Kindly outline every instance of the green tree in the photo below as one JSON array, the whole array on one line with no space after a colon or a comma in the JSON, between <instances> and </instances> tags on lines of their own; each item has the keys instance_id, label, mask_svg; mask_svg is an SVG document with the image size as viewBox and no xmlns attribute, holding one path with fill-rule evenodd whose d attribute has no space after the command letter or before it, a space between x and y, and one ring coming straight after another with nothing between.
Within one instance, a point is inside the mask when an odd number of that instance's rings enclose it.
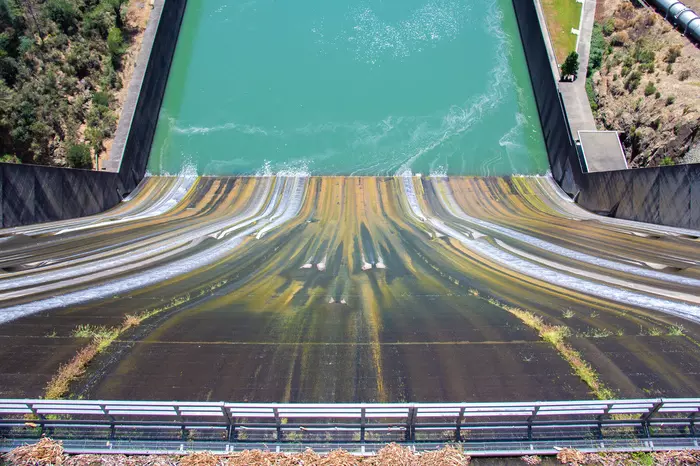
<instances>
[{"instance_id":1,"label":"green tree","mask_svg":"<svg viewBox=\"0 0 700 466\"><path fill-rule=\"evenodd\" d=\"M123 48L124 44L122 31L116 27L112 27L109 31L107 39L107 43L108 49L113 58L121 56L124 52Z\"/></svg>"},{"instance_id":2,"label":"green tree","mask_svg":"<svg viewBox=\"0 0 700 466\"><path fill-rule=\"evenodd\" d=\"M573 81L577 78L579 65L579 56L576 51L572 51L566 58L564 62L561 66L562 79L569 77L573 77Z\"/></svg>"},{"instance_id":3,"label":"green tree","mask_svg":"<svg viewBox=\"0 0 700 466\"><path fill-rule=\"evenodd\" d=\"M57 24L65 34L74 34L77 30L77 24L79 19L79 12L77 7L68 0L49 0L44 4L49 18Z\"/></svg>"},{"instance_id":4,"label":"green tree","mask_svg":"<svg viewBox=\"0 0 700 466\"><path fill-rule=\"evenodd\" d=\"M93 167L93 163L90 148L85 144L71 144L68 148L66 159L70 167L75 168L85 168L89 169Z\"/></svg>"}]
</instances>

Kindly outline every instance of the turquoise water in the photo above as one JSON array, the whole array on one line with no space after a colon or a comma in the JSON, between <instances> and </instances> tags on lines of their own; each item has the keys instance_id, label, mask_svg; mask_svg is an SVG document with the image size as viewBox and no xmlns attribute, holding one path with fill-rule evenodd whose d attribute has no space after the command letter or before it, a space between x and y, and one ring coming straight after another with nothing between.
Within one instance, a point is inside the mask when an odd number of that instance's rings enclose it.
<instances>
[{"instance_id":1,"label":"turquoise water","mask_svg":"<svg viewBox=\"0 0 700 466\"><path fill-rule=\"evenodd\" d=\"M214 175L278 173L288 171L322 174L391 175L404 172L461 175L542 174L549 168L511 0L348 0L344 2L323 0L189 0L168 82L149 163L150 174L178 173L184 165L194 165L199 174Z\"/></svg>"}]
</instances>

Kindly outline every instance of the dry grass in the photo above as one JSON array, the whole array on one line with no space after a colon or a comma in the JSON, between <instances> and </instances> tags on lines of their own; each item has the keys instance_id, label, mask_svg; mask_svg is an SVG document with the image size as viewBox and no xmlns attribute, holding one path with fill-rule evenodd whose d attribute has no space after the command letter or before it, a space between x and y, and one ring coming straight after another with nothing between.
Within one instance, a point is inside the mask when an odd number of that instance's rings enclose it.
<instances>
[{"instance_id":1,"label":"dry grass","mask_svg":"<svg viewBox=\"0 0 700 466\"><path fill-rule=\"evenodd\" d=\"M96 356L99 351L99 342L93 341L78 352L70 362L61 366L58 371L47 385L45 393L45 398L50 399L59 399L67 393L71 382L75 379L83 374L88 363Z\"/></svg>"},{"instance_id":2,"label":"dry grass","mask_svg":"<svg viewBox=\"0 0 700 466\"><path fill-rule=\"evenodd\" d=\"M565 326L556 326L548 324L540 317L530 312L503 304L491 298L489 302L498 306L507 311L516 317L529 327L537 331L540 337L545 341L552 345L556 350L568 363L580 379L586 383L593 393L599 399L611 399L615 398L615 393L604 385L591 365L584 360L580 353L567 344L565 340L571 335L570 329Z\"/></svg>"},{"instance_id":3,"label":"dry grass","mask_svg":"<svg viewBox=\"0 0 700 466\"><path fill-rule=\"evenodd\" d=\"M469 465L470 457L455 447L447 446L438 450L415 453L410 448L392 444L385 446L374 456L357 456L343 450L335 450L321 456L309 449L301 453L279 453L257 450L249 450L223 455L217 455L210 452L198 452L180 456L154 455L147 456L105 455L65 455L61 443L44 437L37 443L16 448L1 458L9 465L18 466L190 466L459 466ZM675 451L647 453L643 452L625 453L585 453L571 449L563 449L556 456L560 463L572 466L594 465L607 466L627 465L632 466L685 466L700 464L700 451ZM541 464L542 460L537 456L521 457L524 464L533 465Z\"/></svg>"},{"instance_id":4,"label":"dry grass","mask_svg":"<svg viewBox=\"0 0 700 466\"><path fill-rule=\"evenodd\" d=\"M46 438L34 445L24 446L11 451L5 458L11 465L26 466L42 466L46 465L69 466L115 466L119 465L142 466L165 465L194 466L357 466L464 466L469 464L471 458L450 445L438 450L417 453L408 448L393 444L387 445L374 456L357 456L343 450L335 450L321 456L309 449L301 453L276 453L258 450L249 450L220 456L209 452L199 452L181 456L166 456L162 455L140 456L110 455L65 455L61 443Z\"/></svg>"},{"instance_id":5,"label":"dry grass","mask_svg":"<svg viewBox=\"0 0 700 466\"><path fill-rule=\"evenodd\" d=\"M38 442L31 445L27 445L16 448L9 452L3 459L12 465L50 466L51 465L59 466L64 464L64 454L61 442L56 442L48 438L43 438Z\"/></svg>"},{"instance_id":6,"label":"dry grass","mask_svg":"<svg viewBox=\"0 0 700 466\"><path fill-rule=\"evenodd\" d=\"M122 324L118 327L93 326L88 324L78 326L72 333L73 337L93 339L90 343L79 351L70 362L61 366L58 371L47 385L45 393L45 399L60 399L69 392L70 383L84 373L88 365L94 358L98 354L106 349L121 335L125 332L140 325L144 320L187 301L182 298L176 298L166 306L134 315L130 314L125 315Z\"/></svg>"}]
</instances>

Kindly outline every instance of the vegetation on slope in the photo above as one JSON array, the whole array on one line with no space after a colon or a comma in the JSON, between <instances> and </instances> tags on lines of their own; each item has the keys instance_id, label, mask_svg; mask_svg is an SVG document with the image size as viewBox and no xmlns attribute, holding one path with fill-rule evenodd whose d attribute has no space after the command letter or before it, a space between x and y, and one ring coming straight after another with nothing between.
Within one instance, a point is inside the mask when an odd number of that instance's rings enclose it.
<instances>
[{"instance_id":1,"label":"vegetation on slope","mask_svg":"<svg viewBox=\"0 0 700 466\"><path fill-rule=\"evenodd\" d=\"M668 165L680 162L697 162L700 157L700 52L689 40L651 9L634 5L628 0L606 0L599 10L598 21L593 34L587 84L588 95L599 128L620 131L629 166L636 167Z\"/></svg>"},{"instance_id":2,"label":"vegetation on slope","mask_svg":"<svg viewBox=\"0 0 700 466\"><path fill-rule=\"evenodd\" d=\"M105 141L112 136L116 128L119 94L122 86L123 55L140 32L126 21L126 0L0 0L0 161L92 168L96 156L105 151Z\"/></svg>"}]
</instances>

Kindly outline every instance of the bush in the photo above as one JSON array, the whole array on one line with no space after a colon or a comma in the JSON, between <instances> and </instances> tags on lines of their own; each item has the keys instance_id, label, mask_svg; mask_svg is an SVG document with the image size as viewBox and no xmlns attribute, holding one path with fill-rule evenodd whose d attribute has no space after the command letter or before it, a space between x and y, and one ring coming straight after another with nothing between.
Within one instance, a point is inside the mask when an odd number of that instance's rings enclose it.
<instances>
[{"instance_id":1,"label":"bush","mask_svg":"<svg viewBox=\"0 0 700 466\"><path fill-rule=\"evenodd\" d=\"M68 149L66 158L69 166L73 168L92 168L93 164L90 148L84 144L71 144Z\"/></svg>"},{"instance_id":2,"label":"bush","mask_svg":"<svg viewBox=\"0 0 700 466\"><path fill-rule=\"evenodd\" d=\"M587 95L592 111L597 111L599 107L598 96L593 86L591 78L590 77L586 79L586 85L585 87Z\"/></svg>"},{"instance_id":3,"label":"bush","mask_svg":"<svg viewBox=\"0 0 700 466\"><path fill-rule=\"evenodd\" d=\"M601 25L599 23L595 23L593 29L592 33L588 69L588 75L590 75L600 68L607 48L607 43L604 37Z\"/></svg>"},{"instance_id":4,"label":"bush","mask_svg":"<svg viewBox=\"0 0 700 466\"><path fill-rule=\"evenodd\" d=\"M613 18L609 18L603 25L602 27L602 31L605 36L610 36L615 30L615 22Z\"/></svg>"},{"instance_id":5,"label":"bush","mask_svg":"<svg viewBox=\"0 0 700 466\"><path fill-rule=\"evenodd\" d=\"M20 159L15 155L11 154L6 154L1 157L0 158L0 162L9 163L13 163L17 164L21 163Z\"/></svg>"},{"instance_id":6,"label":"bush","mask_svg":"<svg viewBox=\"0 0 700 466\"><path fill-rule=\"evenodd\" d=\"M564 62L561 66L562 78L566 77L571 76L576 80L578 72L579 64L579 56L577 52L573 51L566 57Z\"/></svg>"},{"instance_id":7,"label":"bush","mask_svg":"<svg viewBox=\"0 0 700 466\"><path fill-rule=\"evenodd\" d=\"M649 96L656 93L658 91L657 90L653 82L648 82L644 90L644 95L648 97Z\"/></svg>"},{"instance_id":8,"label":"bush","mask_svg":"<svg viewBox=\"0 0 700 466\"><path fill-rule=\"evenodd\" d=\"M675 164L672 158L668 156L665 156L665 157L661 159L660 164L662 166L668 166L675 165Z\"/></svg>"},{"instance_id":9,"label":"bush","mask_svg":"<svg viewBox=\"0 0 700 466\"><path fill-rule=\"evenodd\" d=\"M684 81L690 77L690 71L686 69L687 70L683 70L679 73L678 78L680 81Z\"/></svg>"},{"instance_id":10,"label":"bush","mask_svg":"<svg viewBox=\"0 0 700 466\"><path fill-rule=\"evenodd\" d=\"M666 100L666 104L667 106L672 105L675 101L675 96L671 96L673 95L669 96L668 96Z\"/></svg>"},{"instance_id":11,"label":"bush","mask_svg":"<svg viewBox=\"0 0 700 466\"><path fill-rule=\"evenodd\" d=\"M109 107L110 102L111 98L110 94L105 92L99 91L101 92L97 92L93 95L92 100L93 104L98 105L104 107Z\"/></svg>"},{"instance_id":12,"label":"bush","mask_svg":"<svg viewBox=\"0 0 700 466\"><path fill-rule=\"evenodd\" d=\"M632 71L628 76L625 82L625 87L629 92L633 92L639 85L641 81L641 73L637 71Z\"/></svg>"},{"instance_id":13,"label":"bush","mask_svg":"<svg viewBox=\"0 0 700 466\"><path fill-rule=\"evenodd\" d=\"M661 97L661 93L658 91L656 91L655 94L655 98L658 99Z\"/></svg>"},{"instance_id":14,"label":"bush","mask_svg":"<svg viewBox=\"0 0 700 466\"><path fill-rule=\"evenodd\" d=\"M113 57L118 57L122 55L124 51L124 45L122 31L116 27L112 27L109 31L107 39L107 43L108 49L110 53Z\"/></svg>"},{"instance_id":15,"label":"bush","mask_svg":"<svg viewBox=\"0 0 700 466\"><path fill-rule=\"evenodd\" d=\"M667 63L671 64L675 63L677 59L681 54L681 47L676 45L677 46L674 46L670 47L665 58L664 59Z\"/></svg>"},{"instance_id":16,"label":"bush","mask_svg":"<svg viewBox=\"0 0 700 466\"><path fill-rule=\"evenodd\" d=\"M68 0L48 0L45 5L46 10L49 17L52 20L59 26L64 33L69 34L73 34L77 29L77 23L79 19L79 12L75 5Z\"/></svg>"}]
</instances>

